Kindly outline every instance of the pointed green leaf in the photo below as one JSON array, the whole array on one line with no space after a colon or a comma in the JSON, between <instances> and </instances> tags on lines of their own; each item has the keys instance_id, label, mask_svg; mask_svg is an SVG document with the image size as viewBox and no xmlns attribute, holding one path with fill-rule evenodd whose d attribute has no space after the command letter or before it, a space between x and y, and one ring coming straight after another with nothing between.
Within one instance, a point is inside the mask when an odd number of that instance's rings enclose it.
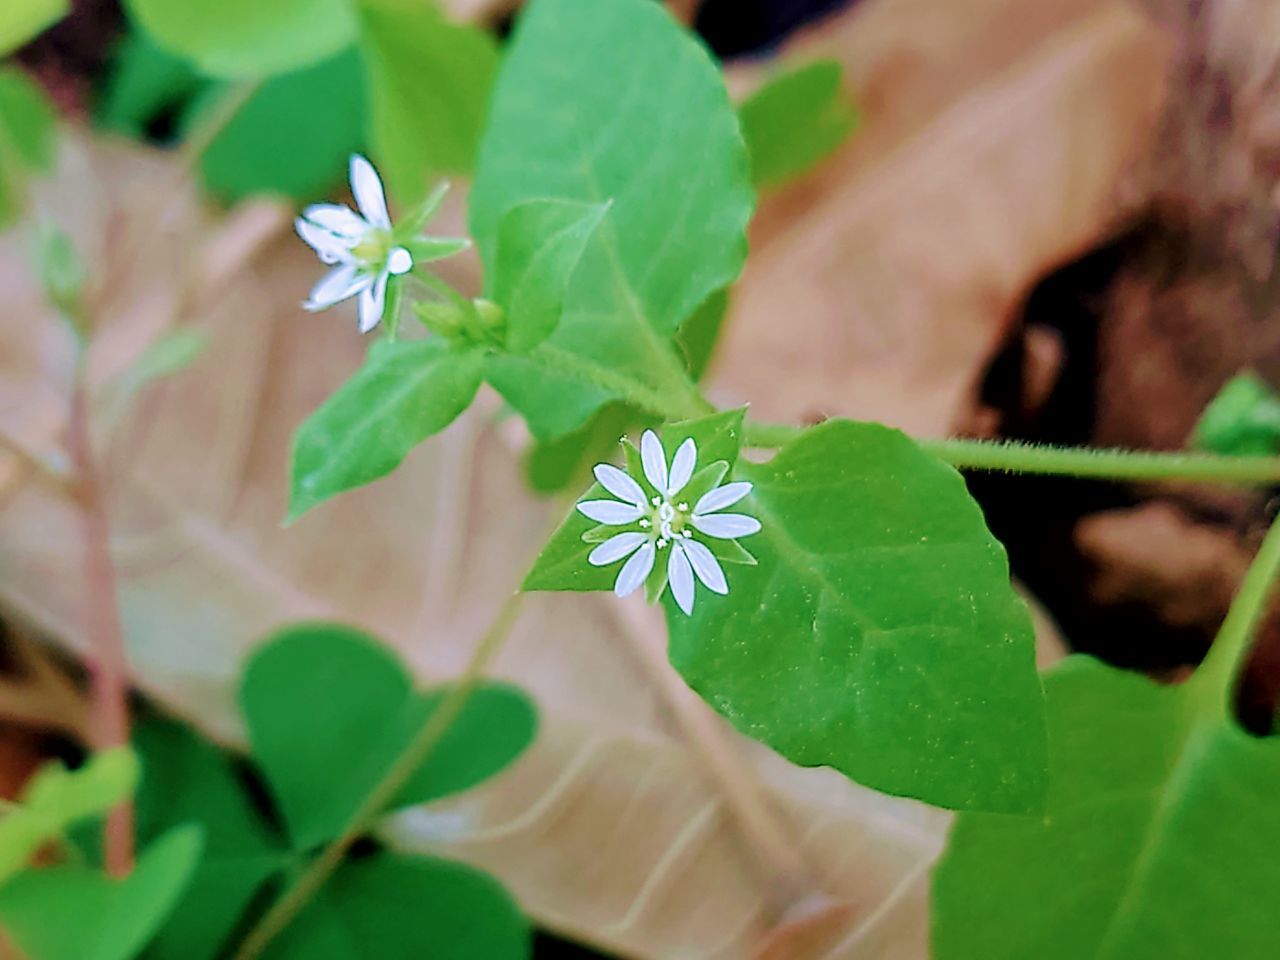
<instances>
[{"instance_id":1,"label":"pointed green leaf","mask_svg":"<svg viewBox=\"0 0 1280 960\"><path fill-rule=\"evenodd\" d=\"M5 56L30 41L69 12L69 0L6 0L0 8L0 56Z\"/></svg>"},{"instance_id":2,"label":"pointed green leaf","mask_svg":"<svg viewBox=\"0 0 1280 960\"><path fill-rule=\"evenodd\" d=\"M271 785L297 849L306 849L335 837L444 697L442 688L419 694L396 656L368 635L338 625L308 624L282 631L255 653L246 669L239 696L255 758ZM514 760L532 740L537 720L530 700L512 686L494 683L477 688L443 739L390 807L421 803L464 790L493 775Z\"/></svg>"},{"instance_id":3,"label":"pointed green leaf","mask_svg":"<svg viewBox=\"0 0 1280 960\"><path fill-rule=\"evenodd\" d=\"M0 886L0 927L31 960L131 960L145 946L179 899L199 859L201 847L200 828L184 827L173 830L147 848L131 874L123 880L114 880L95 870L79 866L63 866L29 871Z\"/></svg>"},{"instance_id":4,"label":"pointed green leaf","mask_svg":"<svg viewBox=\"0 0 1280 960\"><path fill-rule=\"evenodd\" d=\"M430 175L444 173L469 174L472 170L498 62L498 46L491 35L475 27L447 22L433 3L416 0L359 0L362 30L362 47L369 76L372 118L371 131L372 151L394 195L404 204L426 195Z\"/></svg>"},{"instance_id":5,"label":"pointed green leaf","mask_svg":"<svg viewBox=\"0 0 1280 960\"><path fill-rule=\"evenodd\" d=\"M94 107L94 121L99 128L140 140L146 140L152 123L167 112L183 106L203 90L218 83L199 72L191 62L158 45L148 33L131 23L130 29L112 52L107 74Z\"/></svg>"},{"instance_id":6,"label":"pointed green leaf","mask_svg":"<svg viewBox=\"0 0 1280 960\"><path fill-rule=\"evenodd\" d=\"M732 509L759 518L764 528L741 544L759 561L725 570L730 590L725 598L700 589L691 618L667 603L671 661L694 689L743 731L802 765L830 765L866 786L955 809L1035 810L1043 800L1046 758L1042 691L1034 666L1034 635L1026 607L1011 589L1005 557L956 471L924 454L904 434L878 425L831 420L805 432L764 465L738 464L735 478L755 484L750 496Z\"/></svg>"},{"instance_id":7,"label":"pointed green leaf","mask_svg":"<svg viewBox=\"0 0 1280 960\"><path fill-rule=\"evenodd\" d=\"M1084 657L1072 657L1047 676L1051 770L1046 815L1027 819L967 813L959 817L933 885L933 956L940 960L1162 960L1173 957L1263 958L1280 955L1280 931L1272 908L1280 894L1280 741L1250 737L1217 711L1204 711L1192 686L1166 687Z\"/></svg>"},{"instance_id":8,"label":"pointed green leaf","mask_svg":"<svg viewBox=\"0 0 1280 960\"><path fill-rule=\"evenodd\" d=\"M356 20L348 0L184 0L124 0L128 11L164 48L195 61L209 75L233 78L255 78L295 70L333 55L355 39Z\"/></svg>"},{"instance_id":9,"label":"pointed green leaf","mask_svg":"<svg viewBox=\"0 0 1280 960\"><path fill-rule=\"evenodd\" d=\"M821 60L782 72L771 78L740 107L743 134L749 148L754 183L758 186L771 186L796 178L809 171L842 144L856 126L858 116L841 94L841 65L835 60Z\"/></svg>"},{"instance_id":10,"label":"pointed green leaf","mask_svg":"<svg viewBox=\"0 0 1280 960\"><path fill-rule=\"evenodd\" d=\"M500 222L509 209L533 199L556 199L613 206L590 240L565 298L565 313L549 342L660 388L680 366L669 340L682 322L710 295L737 277L746 253L745 228L753 207L745 149L720 74L706 50L652 0L534 0L526 8L500 73L471 198L470 221L489 276L497 267ZM505 357L493 361L486 376L526 418L536 437L547 440L575 429L613 396L606 390L546 371L531 358Z\"/></svg>"},{"instance_id":11,"label":"pointed green leaf","mask_svg":"<svg viewBox=\"0 0 1280 960\"><path fill-rule=\"evenodd\" d=\"M380 853L372 857L345 864L265 954L266 960L351 960L355 955L383 960L521 960L531 955L530 927L509 895L492 877L472 867L443 860Z\"/></svg>"},{"instance_id":12,"label":"pointed green leaf","mask_svg":"<svg viewBox=\"0 0 1280 960\"><path fill-rule=\"evenodd\" d=\"M495 273L486 288L488 296L504 308L507 315L507 348L516 353L526 352L551 335L560 320L566 291L586 245L608 210L608 204L592 204L555 200L533 200L512 208L504 215L500 224Z\"/></svg>"},{"instance_id":13,"label":"pointed green leaf","mask_svg":"<svg viewBox=\"0 0 1280 960\"><path fill-rule=\"evenodd\" d=\"M391 472L417 444L446 427L469 406L480 384L483 356L479 350L437 338L421 341L376 343L363 367L301 425L294 440L290 520L337 494L371 482Z\"/></svg>"},{"instance_id":14,"label":"pointed green leaf","mask_svg":"<svg viewBox=\"0 0 1280 960\"><path fill-rule=\"evenodd\" d=\"M44 93L16 66L2 66L0 70L0 228L8 226L24 206L26 181L31 174L47 170L53 164L55 149L56 113Z\"/></svg>"}]
</instances>

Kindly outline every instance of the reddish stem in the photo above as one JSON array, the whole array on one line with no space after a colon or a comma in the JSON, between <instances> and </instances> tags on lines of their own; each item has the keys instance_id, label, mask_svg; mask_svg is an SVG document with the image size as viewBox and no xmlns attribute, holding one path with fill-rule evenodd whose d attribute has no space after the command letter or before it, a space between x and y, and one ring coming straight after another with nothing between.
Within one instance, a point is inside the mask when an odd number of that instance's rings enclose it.
<instances>
[{"instance_id":1,"label":"reddish stem","mask_svg":"<svg viewBox=\"0 0 1280 960\"><path fill-rule=\"evenodd\" d=\"M110 527L90 441L87 418L87 401L83 378L79 375L72 397L67 443L74 471L74 487L82 516L85 632L92 681L93 717L91 731L96 749L128 745L129 735L127 662L116 588L116 574L110 551ZM104 858L107 870L112 876L125 876L133 867L133 808L127 800L110 812L104 837Z\"/></svg>"}]
</instances>

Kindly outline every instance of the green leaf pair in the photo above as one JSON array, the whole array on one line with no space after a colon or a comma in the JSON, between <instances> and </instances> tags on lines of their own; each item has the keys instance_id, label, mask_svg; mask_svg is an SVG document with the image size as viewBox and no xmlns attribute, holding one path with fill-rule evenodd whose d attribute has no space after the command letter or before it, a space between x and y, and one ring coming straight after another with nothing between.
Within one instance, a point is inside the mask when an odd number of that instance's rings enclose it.
<instances>
[{"instance_id":1,"label":"green leaf pair","mask_svg":"<svg viewBox=\"0 0 1280 960\"><path fill-rule=\"evenodd\" d=\"M230 762L219 751L174 724L153 724L138 733L145 771L139 798L139 829L145 836L193 820L207 830L207 851L180 906L151 949L153 960L195 960L216 956L254 898L276 878L300 868L316 849L343 831L362 802L443 697L443 691L417 692L399 661L370 637L350 628L316 624L287 629L262 647L248 663L240 692L254 762L265 779L282 821L282 832L261 818ZM269 949L266 956L280 960L348 957L353 934L364 952L381 957L514 958L528 953L528 930L514 905L494 880L460 864L381 852L345 863L318 896ZM435 750L387 809L427 802L468 789L506 767L532 740L536 723L532 705L518 690L502 684L487 684L476 690Z\"/></svg>"}]
</instances>

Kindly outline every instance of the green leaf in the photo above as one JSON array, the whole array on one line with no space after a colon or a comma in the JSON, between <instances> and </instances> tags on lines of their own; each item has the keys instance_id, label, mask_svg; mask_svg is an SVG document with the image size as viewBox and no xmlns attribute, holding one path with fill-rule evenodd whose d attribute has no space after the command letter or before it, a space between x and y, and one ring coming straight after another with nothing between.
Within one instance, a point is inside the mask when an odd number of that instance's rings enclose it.
<instances>
[{"instance_id":1,"label":"green leaf","mask_svg":"<svg viewBox=\"0 0 1280 960\"><path fill-rule=\"evenodd\" d=\"M348 0L186 0L125 0L126 9L161 45L175 53L195 61L205 73L228 78L254 78L294 70L333 55L356 39L356 18Z\"/></svg>"},{"instance_id":2,"label":"green leaf","mask_svg":"<svg viewBox=\"0 0 1280 960\"><path fill-rule=\"evenodd\" d=\"M471 402L481 382L483 351L439 338L409 342L380 342L374 345L363 367L301 425L294 440L292 479L289 520L294 520L311 508L337 494L368 483L390 473L418 443L448 426Z\"/></svg>"},{"instance_id":3,"label":"green leaf","mask_svg":"<svg viewBox=\"0 0 1280 960\"><path fill-rule=\"evenodd\" d=\"M739 274L746 252L745 227L753 208L745 148L720 75L705 49L652 0L534 0L525 10L499 76L471 197L470 222L489 276L496 272L501 220L510 208L538 198L614 205L587 245L566 297L564 316L549 342L661 390L683 373L669 340L684 319ZM578 428L597 408L620 395L549 371L530 358L502 357L491 362L486 376L527 419L534 436L545 441Z\"/></svg>"},{"instance_id":4,"label":"green leaf","mask_svg":"<svg viewBox=\"0 0 1280 960\"><path fill-rule=\"evenodd\" d=\"M565 294L586 245L608 211L608 204L588 204L556 200L535 200L510 208L500 222L495 272L486 286L487 295L507 311L507 346L512 352L525 353L552 334L561 317Z\"/></svg>"},{"instance_id":5,"label":"green leaf","mask_svg":"<svg viewBox=\"0 0 1280 960\"><path fill-rule=\"evenodd\" d=\"M48 170L53 165L56 143L56 113L43 92L16 66L0 66L0 228L7 226L16 218L24 203L26 181L30 175Z\"/></svg>"},{"instance_id":6,"label":"green leaf","mask_svg":"<svg viewBox=\"0 0 1280 960\"><path fill-rule=\"evenodd\" d=\"M254 896L268 878L285 866L286 844L261 818L228 758L214 746L177 723L152 721L135 730L134 741L143 761L143 776L136 803L138 836L145 842L182 823L196 823L204 830L204 854L173 912L146 952L148 960L210 960L217 955Z\"/></svg>"},{"instance_id":7,"label":"green leaf","mask_svg":"<svg viewBox=\"0 0 1280 960\"><path fill-rule=\"evenodd\" d=\"M618 566L598 567L588 564L587 557L594 545L583 537L598 526L574 508L551 537L526 577L521 589L532 591L575 591L584 592L612 590L618 573ZM697 419L667 425L658 430L669 461L682 442L691 436L697 445L697 466L699 470L719 461L730 466L736 461L741 444L744 410L734 410ZM598 484L594 484L579 500L615 499ZM647 489L647 484L637 463L622 467ZM629 452L630 444L624 444L624 451Z\"/></svg>"},{"instance_id":8,"label":"green leaf","mask_svg":"<svg viewBox=\"0 0 1280 960\"><path fill-rule=\"evenodd\" d=\"M0 56L7 55L30 41L69 12L68 0L5 0L4 6L0 6Z\"/></svg>"},{"instance_id":9,"label":"green leaf","mask_svg":"<svg viewBox=\"0 0 1280 960\"><path fill-rule=\"evenodd\" d=\"M306 849L336 836L444 696L444 691L414 692L407 672L391 652L363 632L337 625L306 624L281 632L255 653L247 667L239 694L255 758L270 783L297 849ZM533 738L537 721L530 701L514 687L494 683L477 688L440 743L406 785L390 808L425 802L464 790L499 772L519 755Z\"/></svg>"},{"instance_id":10,"label":"green leaf","mask_svg":"<svg viewBox=\"0 0 1280 960\"><path fill-rule=\"evenodd\" d=\"M750 152L753 180L757 187L771 186L796 178L812 169L843 143L857 125L857 114L841 94L841 65L835 60L821 60L782 72L772 77L740 107L742 130Z\"/></svg>"},{"instance_id":11,"label":"green leaf","mask_svg":"<svg viewBox=\"0 0 1280 960\"><path fill-rule=\"evenodd\" d=\"M344 178L349 157L363 148L366 117L364 72L359 54L354 47L326 60L267 80L239 110L201 156L200 168L208 190L230 202L255 193L277 193L302 202L323 195ZM207 109L216 109L228 88L218 85L192 104L184 117L183 128L192 130Z\"/></svg>"},{"instance_id":12,"label":"green leaf","mask_svg":"<svg viewBox=\"0 0 1280 960\"><path fill-rule=\"evenodd\" d=\"M1261 958L1280 955L1280 931L1271 908L1280 892L1280 740L1249 737L1219 711L1204 710L1193 684L1167 688L1084 657L1071 657L1046 678L1049 713L1051 784L1044 818L1022 819L968 813L957 818L947 852L935 875L933 954L939 960L1023 960L1164 960L1171 957Z\"/></svg>"},{"instance_id":13,"label":"green leaf","mask_svg":"<svg viewBox=\"0 0 1280 960\"><path fill-rule=\"evenodd\" d=\"M401 203L411 203L427 193L430 175L442 173L470 174L473 167L498 62L498 47L492 36L474 27L448 23L432 3L421 0L360 0L362 47L368 71L372 112L371 135L372 149L384 177Z\"/></svg>"},{"instance_id":14,"label":"green leaf","mask_svg":"<svg viewBox=\"0 0 1280 960\"><path fill-rule=\"evenodd\" d=\"M147 139L148 129L155 119L167 111L180 108L201 91L215 82L197 71L189 60L174 54L159 45L144 31L134 26L115 48L100 98L94 109L95 122L100 128L140 140Z\"/></svg>"},{"instance_id":15,"label":"green leaf","mask_svg":"<svg viewBox=\"0 0 1280 960\"><path fill-rule=\"evenodd\" d=\"M802 765L829 765L867 786L954 809L1035 810L1044 801L1046 756L1042 690L1034 666L1034 632L1025 606L1011 589L1006 557L956 471L926 455L901 433L875 424L831 421L806 431L763 465L738 464L735 477L755 485L739 508L764 524L744 545L759 561L728 570L729 596L700 593L691 618L668 603L671 661L694 689L742 731Z\"/></svg>"},{"instance_id":16,"label":"green leaf","mask_svg":"<svg viewBox=\"0 0 1280 960\"><path fill-rule=\"evenodd\" d=\"M506 891L488 875L468 866L443 860L380 853L372 857L345 864L265 953L266 960L348 960L356 956L393 960L522 960L532 955L529 926Z\"/></svg>"},{"instance_id":17,"label":"green leaf","mask_svg":"<svg viewBox=\"0 0 1280 960\"><path fill-rule=\"evenodd\" d=\"M65 866L29 871L0 886L0 924L9 938L33 960L130 960L145 946L180 897L198 861L201 848L200 828L184 827L172 831L146 849L132 873L121 882L82 866Z\"/></svg>"},{"instance_id":18,"label":"green leaf","mask_svg":"<svg viewBox=\"0 0 1280 960\"><path fill-rule=\"evenodd\" d=\"M1254 373L1247 372L1233 377L1219 392L1205 410L1196 426L1192 440L1194 447L1216 453L1241 456L1272 456L1280 451L1280 396L1264 381Z\"/></svg>"}]
</instances>

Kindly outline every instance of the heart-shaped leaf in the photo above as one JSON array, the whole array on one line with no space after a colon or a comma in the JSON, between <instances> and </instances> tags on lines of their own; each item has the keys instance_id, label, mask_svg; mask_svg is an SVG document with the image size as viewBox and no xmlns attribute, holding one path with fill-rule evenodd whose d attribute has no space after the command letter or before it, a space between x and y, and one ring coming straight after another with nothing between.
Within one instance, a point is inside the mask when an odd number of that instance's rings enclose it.
<instances>
[{"instance_id":1,"label":"heart-shaped leaf","mask_svg":"<svg viewBox=\"0 0 1280 960\"><path fill-rule=\"evenodd\" d=\"M312 623L284 630L256 652L246 668L239 695L255 759L271 785L296 848L304 850L336 836L444 697L444 690L417 693L399 660L374 639L352 628ZM515 687L494 683L476 688L446 734L389 808L395 808L436 799L472 787L510 764L533 740L537 721L531 702Z\"/></svg>"},{"instance_id":2,"label":"heart-shaped leaf","mask_svg":"<svg viewBox=\"0 0 1280 960\"><path fill-rule=\"evenodd\" d=\"M764 465L738 464L735 478L755 484L740 510L759 519L764 527L746 543L759 565L732 568L728 596L700 599L690 617L668 604L671 661L694 689L743 731L802 765L831 765L864 785L955 809L1034 810L1044 801L1046 755L1042 690L1034 667L1034 634L1027 610L1010 586L1006 557L956 471L924 454L902 433L877 425L831 420L805 432Z\"/></svg>"},{"instance_id":3,"label":"heart-shaped leaf","mask_svg":"<svg viewBox=\"0 0 1280 960\"><path fill-rule=\"evenodd\" d=\"M172 831L148 847L129 876L119 881L84 866L65 866L28 871L0 886L0 927L32 960L130 960L144 947L180 898L199 860L202 834L198 827L184 827Z\"/></svg>"}]
</instances>

